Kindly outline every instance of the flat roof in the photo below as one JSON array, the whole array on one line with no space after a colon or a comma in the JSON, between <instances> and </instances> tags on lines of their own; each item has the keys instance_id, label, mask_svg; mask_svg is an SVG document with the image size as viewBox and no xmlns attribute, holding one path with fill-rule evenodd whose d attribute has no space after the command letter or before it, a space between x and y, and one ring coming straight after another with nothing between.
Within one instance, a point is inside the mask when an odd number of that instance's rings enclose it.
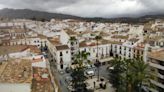
<instances>
[{"instance_id":1,"label":"flat roof","mask_svg":"<svg viewBox=\"0 0 164 92\"><path fill-rule=\"evenodd\" d=\"M33 74L34 78L32 79L34 79L32 83L33 84L32 87L32 92L52 92L53 91L53 87L51 81L49 73L47 68L45 68L33 67Z\"/></svg>"},{"instance_id":2,"label":"flat roof","mask_svg":"<svg viewBox=\"0 0 164 92\"><path fill-rule=\"evenodd\" d=\"M0 79L0 83L31 83L32 81L32 77L31 60L25 59L13 59L9 60L4 63L1 64L3 65L0 65L1 72Z\"/></svg>"}]
</instances>

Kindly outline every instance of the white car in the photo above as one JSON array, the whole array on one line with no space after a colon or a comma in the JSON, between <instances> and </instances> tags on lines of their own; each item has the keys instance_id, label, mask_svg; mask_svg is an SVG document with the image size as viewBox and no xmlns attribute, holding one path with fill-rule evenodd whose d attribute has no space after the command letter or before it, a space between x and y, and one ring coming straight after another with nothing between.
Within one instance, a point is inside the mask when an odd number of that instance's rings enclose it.
<instances>
[{"instance_id":1,"label":"white car","mask_svg":"<svg viewBox=\"0 0 164 92\"><path fill-rule=\"evenodd\" d=\"M94 76L95 74L96 73L92 70L88 70L87 72L86 70L86 74L90 76Z\"/></svg>"}]
</instances>

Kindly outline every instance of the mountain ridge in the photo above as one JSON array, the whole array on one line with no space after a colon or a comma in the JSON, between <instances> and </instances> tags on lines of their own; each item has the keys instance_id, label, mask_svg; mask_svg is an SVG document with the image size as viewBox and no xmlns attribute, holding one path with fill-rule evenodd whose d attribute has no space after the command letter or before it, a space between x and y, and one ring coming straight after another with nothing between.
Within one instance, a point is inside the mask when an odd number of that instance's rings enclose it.
<instances>
[{"instance_id":1,"label":"mountain ridge","mask_svg":"<svg viewBox=\"0 0 164 92\"><path fill-rule=\"evenodd\" d=\"M33 10L27 9L17 9L3 8L5 9L1 9L0 12L0 17L15 18L20 18L31 19L35 17L36 20L40 20L44 19L49 21L49 20L53 18L58 19L76 19L84 21L88 21L101 22L118 22L125 23L123 22L127 23L132 22L132 23L147 22L149 20L159 18L164 18L164 14L156 15L148 15L135 18L128 17L112 18L105 18L99 17L87 18L81 17L70 15L57 13L53 13L42 11Z\"/></svg>"},{"instance_id":2,"label":"mountain ridge","mask_svg":"<svg viewBox=\"0 0 164 92\"><path fill-rule=\"evenodd\" d=\"M57 13L52 13L41 11L26 9L13 9L5 8L0 10L0 15L1 17L14 18L21 18L30 19L34 17L39 18L43 18L47 20L49 20L53 18L64 19L76 19L80 18L80 17L69 15Z\"/></svg>"}]
</instances>

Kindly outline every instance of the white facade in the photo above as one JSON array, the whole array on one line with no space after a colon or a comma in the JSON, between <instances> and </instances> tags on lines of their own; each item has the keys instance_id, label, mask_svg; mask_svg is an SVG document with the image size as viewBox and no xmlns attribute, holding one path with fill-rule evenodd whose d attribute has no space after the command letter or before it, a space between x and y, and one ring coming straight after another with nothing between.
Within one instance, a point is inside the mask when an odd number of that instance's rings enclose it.
<instances>
[{"instance_id":1,"label":"white facade","mask_svg":"<svg viewBox=\"0 0 164 92\"><path fill-rule=\"evenodd\" d=\"M55 54L57 56L55 57L56 61L57 69L60 70L67 68L65 67L70 67L71 63L71 54L69 49L64 49L66 50L57 50ZM62 65L64 66L61 66ZM62 67L63 67L63 68L62 69Z\"/></svg>"}]
</instances>

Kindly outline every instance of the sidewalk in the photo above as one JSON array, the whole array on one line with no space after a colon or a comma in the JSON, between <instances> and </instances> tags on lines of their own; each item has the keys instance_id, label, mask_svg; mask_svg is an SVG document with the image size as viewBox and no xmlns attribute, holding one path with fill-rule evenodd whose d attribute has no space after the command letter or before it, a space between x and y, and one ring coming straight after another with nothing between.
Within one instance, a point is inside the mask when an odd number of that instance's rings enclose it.
<instances>
[{"instance_id":1,"label":"sidewalk","mask_svg":"<svg viewBox=\"0 0 164 92\"><path fill-rule=\"evenodd\" d=\"M87 87L87 88L92 89L94 89L94 92L115 92L114 88L112 86L109 82L106 81L108 80L104 80L104 82L107 82L106 87L106 89L101 89L99 85L99 84L103 82L99 81L97 81L97 77L94 77L91 79L86 80L87 84L88 84ZM94 86L94 81L96 82L95 85L95 89Z\"/></svg>"}]
</instances>

